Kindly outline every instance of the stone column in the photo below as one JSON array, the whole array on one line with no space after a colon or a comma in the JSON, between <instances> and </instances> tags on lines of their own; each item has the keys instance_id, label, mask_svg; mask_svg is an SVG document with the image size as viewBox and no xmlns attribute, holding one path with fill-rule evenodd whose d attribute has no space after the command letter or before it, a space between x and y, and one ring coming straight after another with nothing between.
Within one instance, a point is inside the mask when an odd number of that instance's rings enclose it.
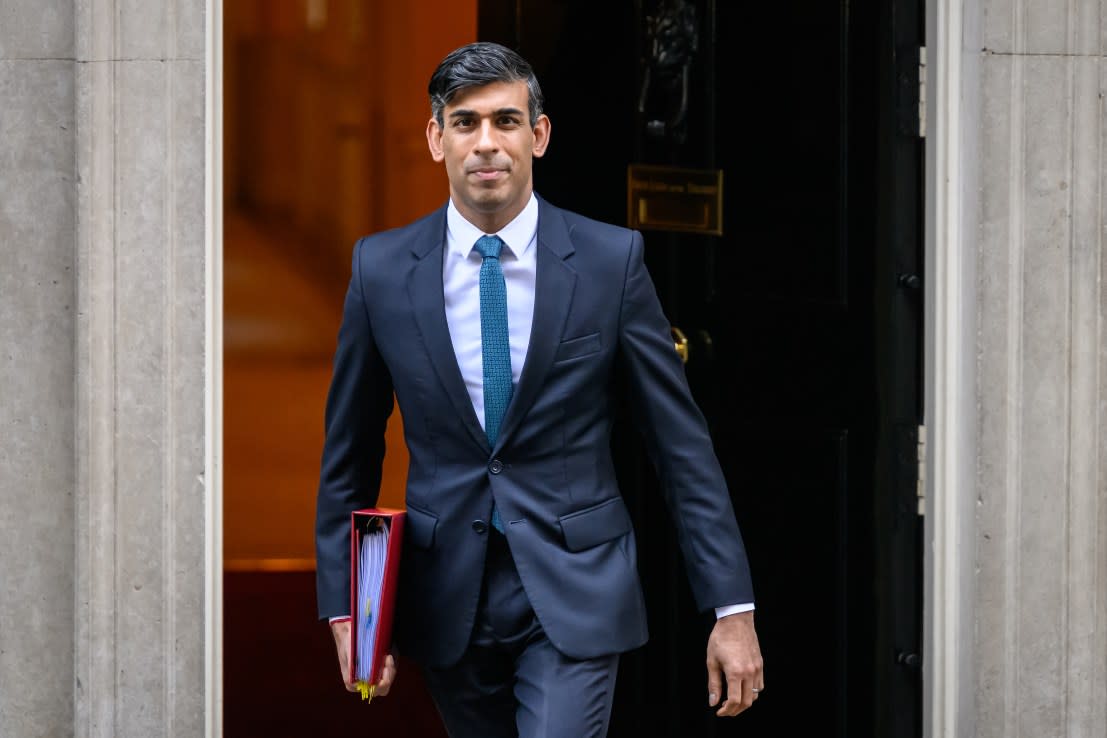
<instances>
[{"instance_id":1,"label":"stone column","mask_svg":"<svg viewBox=\"0 0 1107 738\"><path fill-rule=\"evenodd\" d=\"M977 356L977 438L975 556L975 734L981 738L1019 736L1091 737L1107 735L1107 261L1104 257L1105 219L1104 41L1107 4L1102 0L980 0L978 38L967 42L979 51L979 99L968 101L980 114L972 135L978 148L976 241L965 244L976 252Z\"/></svg>"},{"instance_id":2,"label":"stone column","mask_svg":"<svg viewBox=\"0 0 1107 738\"><path fill-rule=\"evenodd\" d=\"M72 0L46 0L36 3L0 2L0 736L64 736L72 733L75 502L74 401L76 306L75 228L74 49Z\"/></svg>"},{"instance_id":3,"label":"stone column","mask_svg":"<svg viewBox=\"0 0 1107 738\"><path fill-rule=\"evenodd\" d=\"M196 736L204 733L205 389L205 45L203 0L80 0L76 3L77 233L76 448L77 470L76 523L75 730L76 736Z\"/></svg>"},{"instance_id":4,"label":"stone column","mask_svg":"<svg viewBox=\"0 0 1107 738\"><path fill-rule=\"evenodd\" d=\"M205 82L205 0L0 0L0 397L0 734L7 738L196 736L218 732L217 709L207 702L211 624L205 622L207 527L219 512L210 509L205 427L206 339Z\"/></svg>"}]
</instances>

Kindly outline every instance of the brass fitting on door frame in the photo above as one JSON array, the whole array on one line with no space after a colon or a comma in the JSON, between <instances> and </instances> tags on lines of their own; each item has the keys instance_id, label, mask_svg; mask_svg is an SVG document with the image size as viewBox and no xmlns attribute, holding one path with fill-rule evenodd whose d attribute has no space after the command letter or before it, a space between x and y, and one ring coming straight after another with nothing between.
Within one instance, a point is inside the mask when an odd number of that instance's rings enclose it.
<instances>
[{"instance_id":1,"label":"brass fitting on door frame","mask_svg":"<svg viewBox=\"0 0 1107 738\"><path fill-rule=\"evenodd\" d=\"M671 332L674 339L674 347L681 359L683 363L687 364L689 357L689 343L687 338L681 329L676 326L671 326Z\"/></svg>"}]
</instances>

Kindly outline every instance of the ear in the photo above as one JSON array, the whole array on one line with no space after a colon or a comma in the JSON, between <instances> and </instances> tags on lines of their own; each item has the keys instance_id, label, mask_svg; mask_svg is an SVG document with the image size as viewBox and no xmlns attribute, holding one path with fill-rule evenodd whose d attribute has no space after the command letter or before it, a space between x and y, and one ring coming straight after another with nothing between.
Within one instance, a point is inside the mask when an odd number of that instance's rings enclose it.
<instances>
[{"instance_id":1,"label":"ear","mask_svg":"<svg viewBox=\"0 0 1107 738\"><path fill-rule=\"evenodd\" d=\"M534 141L532 149L532 153L535 158L539 158L543 156L548 146L551 133L551 123L549 117L542 113L538 118L534 127Z\"/></svg>"},{"instance_id":2,"label":"ear","mask_svg":"<svg viewBox=\"0 0 1107 738\"><path fill-rule=\"evenodd\" d=\"M433 160L436 162L442 162L444 158L444 154L442 144L442 138L443 132L433 115L428 122L426 132L428 147Z\"/></svg>"}]
</instances>

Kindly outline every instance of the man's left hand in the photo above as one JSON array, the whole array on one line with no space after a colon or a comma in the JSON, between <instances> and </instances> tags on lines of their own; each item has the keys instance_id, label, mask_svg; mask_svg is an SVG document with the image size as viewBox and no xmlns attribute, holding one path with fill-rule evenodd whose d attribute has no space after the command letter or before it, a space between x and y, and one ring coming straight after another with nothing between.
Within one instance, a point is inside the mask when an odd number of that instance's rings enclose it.
<instances>
[{"instance_id":1,"label":"man's left hand","mask_svg":"<svg viewBox=\"0 0 1107 738\"><path fill-rule=\"evenodd\" d=\"M758 697L758 693L764 688L763 662L755 629L752 610L723 617L716 621L708 640L707 655L709 706L716 706L723 694L724 678L726 689L726 697L716 714L720 716L733 716L749 708Z\"/></svg>"}]
</instances>

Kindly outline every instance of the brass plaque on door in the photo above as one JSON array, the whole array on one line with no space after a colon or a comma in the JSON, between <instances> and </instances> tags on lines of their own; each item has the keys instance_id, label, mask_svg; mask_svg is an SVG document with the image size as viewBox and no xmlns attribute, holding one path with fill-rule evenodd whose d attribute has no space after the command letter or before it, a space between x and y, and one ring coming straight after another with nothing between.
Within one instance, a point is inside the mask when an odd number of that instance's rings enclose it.
<instances>
[{"instance_id":1,"label":"brass plaque on door","mask_svg":"<svg viewBox=\"0 0 1107 738\"><path fill-rule=\"evenodd\" d=\"M631 164L628 168L628 224L630 228L702 233L722 236L722 196L723 170L695 169L664 166Z\"/></svg>"}]
</instances>

